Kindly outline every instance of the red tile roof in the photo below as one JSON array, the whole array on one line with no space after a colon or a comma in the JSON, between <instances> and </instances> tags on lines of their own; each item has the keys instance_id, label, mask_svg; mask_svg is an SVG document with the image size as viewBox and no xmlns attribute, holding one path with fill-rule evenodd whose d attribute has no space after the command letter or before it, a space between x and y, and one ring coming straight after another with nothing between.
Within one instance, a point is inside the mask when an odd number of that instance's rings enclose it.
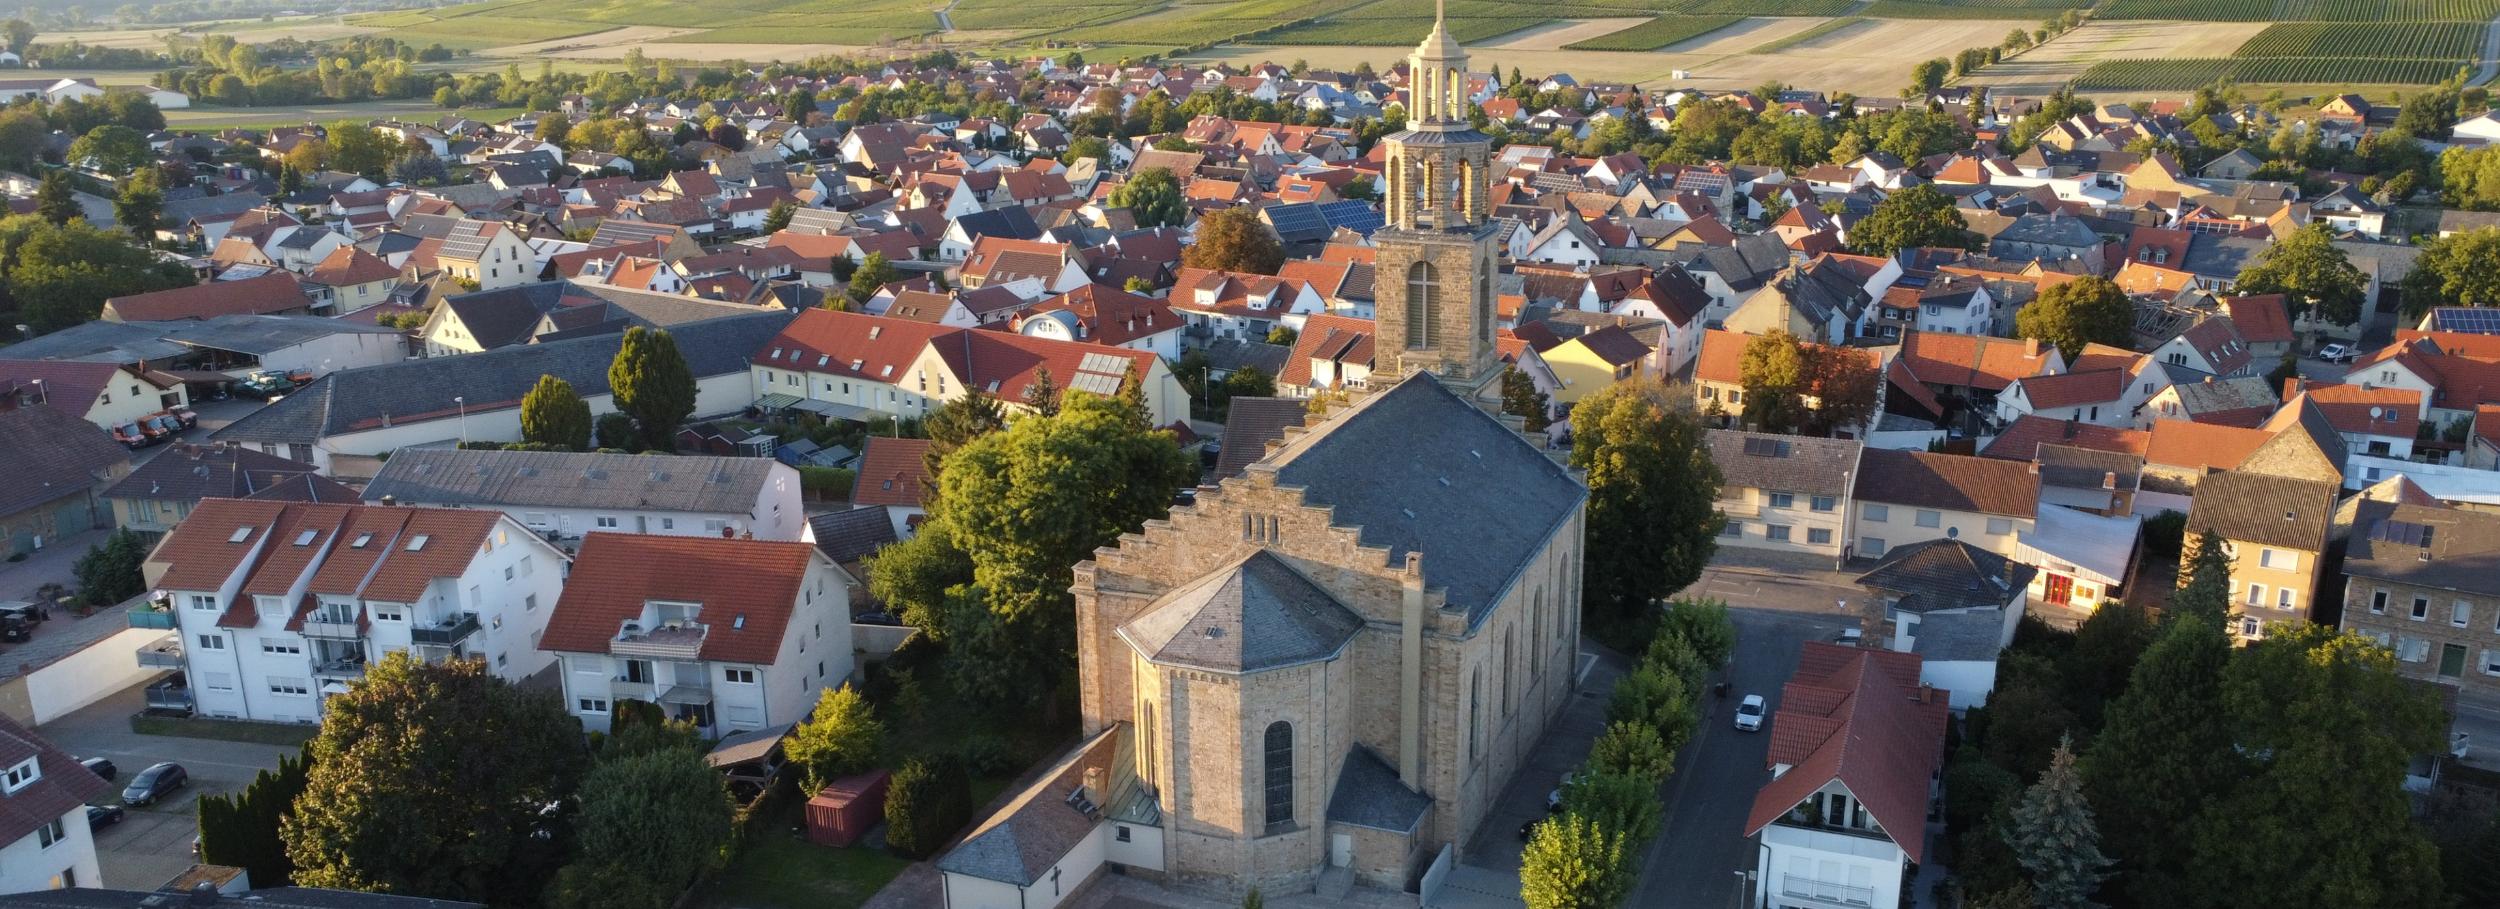
<instances>
[{"instance_id":1,"label":"red tile roof","mask_svg":"<svg viewBox=\"0 0 2500 909\"><path fill-rule=\"evenodd\" d=\"M2289 343L2295 340L2284 294L2266 294L2234 297L2224 300L2222 305L2243 339L2251 343Z\"/></svg>"},{"instance_id":2,"label":"red tile roof","mask_svg":"<svg viewBox=\"0 0 2500 909\"><path fill-rule=\"evenodd\" d=\"M1922 660L1914 654L1805 642L1796 672L1782 689L1780 709L1769 719L1769 763L1792 768L1763 787L1755 800L1745 831L1754 835L1833 780L1841 781L1883 828L1903 834L1894 840L1913 862L1923 861L1929 781L1942 766L1945 730L1949 716L1946 692L1922 688L1918 681Z\"/></svg>"},{"instance_id":3,"label":"red tile roof","mask_svg":"<svg viewBox=\"0 0 2500 909\"><path fill-rule=\"evenodd\" d=\"M926 465L926 455L931 444L927 440L886 437L871 437L866 441L851 500L856 507L885 506L922 507L934 491L930 488L933 478Z\"/></svg>"},{"instance_id":4,"label":"red tile roof","mask_svg":"<svg viewBox=\"0 0 2500 909\"><path fill-rule=\"evenodd\" d=\"M87 803L113 790L110 784L79 764L75 757L13 720L0 716L0 766L15 766L30 759L36 761L37 778L0 800L0 842L18 842L51 823L84 824L84 817L65 817Z\"/></svg>"},{"instance_id":5,"label":"red tile roof","mask_svg":"<svg viewBox=\"0 0 2500 909\"><path fill-rule=\"evenodd\" d=\"M2129 380L2129 374L2112 368L2091 371L2028 377L2018 380L2031 404L2035 409L2045 409L2114 402L2122 396Z\"/></svg>"},{"instance_id":6,"label":"red tile roof","mask_svg":"<svg viewBox=\"0 0 2500 909\"><path fill-rule=\"evenodd\" d=\"M2232 470L2272 435L2264 430L2180 420L2155 420L2147 437L2142 454L2148 464L2209 470Z\"/></svg>"},{"instance_id":7,"label":"red tile roof","mask_svg":"<svg viewBox=\"0 0 2500 909\"><path fill-rule=\"evenodd\" d=\"M1088 390L1107 395L1117 392L1132 371L1139 376L1150 374L1161 359L1152 353L1085 342L1048 339L990 330L958 329L932 340L931 346L962 387L1013 402L1022 400L1028 386L1046 369L1055 385L1063 390L1079 388L1091 381L1099 386Z\"/></svg>"},{"instance_id":8,"label":"red tile roof","mask_svg":"<svg viewBox=\"0 0 2500 909\"><path fill-rule=\"evenodd\" d=\"M1344 364L1357 364L1369 369L1373 363L1375 323L1371 320L1331 315L1310 315L1296 338L1294 348L1276 379L1278 387L1309 387L1313 381L1312 364L1316 359Z\"/></svg>"},{"instance_id":9,"label":"red tile roof","mask_svg":"<svg viewBox=\"0 0 2500 909\"><path fill-rule=\"evenodd\" d=\"M1016 317L1015 324L1020 332L1025 321L1062 312L1074 317L1083 328L1077 338L1089 342L1115 346L1179 328L1180 320L1163 301L1130 293L1117 287L1090 283L1058 296L1042 300Z\"/></svg>"},{"instance_id":10,"label":"red tile roof","mask_svg":"<svg viewBox=\"0 0 2500 909\"><path fill-rule=\"evenodd\" d=\"M155 586L169 590L216 590L239 569L249 570L242 594L282 594L309 570L307 593L362 597L389 602L412 603L422 598L426 585L438 578L460 576L489 539L502 514L491 510L400 507L212 498L203 500L149 557L167 567ZM219 623L232 628L255 625L249 600L238 598ZM295 543L308 531L314 536L301 545ZM421 535L425 544L412 550Z\"/></svg>"},{"instance_id":11,"label":"red tile roof","mask_svg":"<svg viewBox=\"0 0 2500 909\"><path fill-rule=\"evenodd\" d=\"M2015 380L2047 372L2056 360L2055 348L2044 347L2035 340L2018 340L1959 334L1912 331L1904 334L1898 357L1920 381L1930 384L2001 391Z\"/></svg>"},{"instance_id":12,"label":"red tile roof","mask_svg":"<svg viewBox=\"0 0 2500 909\"><path fill-rule=\"evenodd\" d=\"M640 617L648 600L699 603L696 621L706 627L699 654L702 660L770 664L776 659L802 591L810 561L821 557L812 543L594 532L586 536L538 647L548 651L605 654L624 623Z\"/></svg>"},{"instance_id":13,"label":"red tile roof","mask_svg":"<svg viewBox=\"0 0 2500 909\"><path fill-rule=\"evenodd\" d=\"M956 330L933 324L824 309L812 309L803 312L751 357L755 365L847 376L892 384L902 381L906 369L927 347L930 340Z\"/></svg>"},{"instance_id":14,"label":"red tile roof","mask_svg":"<svg viewBox=\"0 0 2500 909\"><path fill-rule=\"evenodd\" d=\"M400 273L378 257L352 246L341 246L328 255L305 276L305 282L332 287L343 287L378 282L398 277Z\"/></svg>"},{"instance_id":15,"label":"red tile roof","mask_svg":"<svg viewBox=\"0 0 2500 909\"><path fill-rule=\"evenodd\" d=\"M2421 410L2421 393L2415 390L2389 387L2373 388L2344 384L2308 385L2302 393L2315 404L2339 433L2401 437L2415 436ZM2298 399L2286 402L2286 407L2298 407Z\"/></svg>"},{"instance_id":16,"label":"red tile roof","mask_svg":"<svg viewBox=\"0 0 2500 909\"><path fill-rule=\"evenodd\" d=\"M283 313L307 308L310 301L303 295L297 279L291 272L275 271L262 276L232 281L214 281L187 287L113 298L105 301L105 311L113 321L202 320L222 315Z\"/></svg>"},{"instance_id":17,"label":"red tile roof","mask_svg":"<svg viewBox=\"0 0 2500 909\"><path fill-rule=\"evenodd\" d=\"M2040 444L2051 443L2143 456L2149 433L2142 431L2101 426L2094 424L2059 420L2033 415L2027 415L2019 418L1981 452L1982 456L2023 461L2034 460Z\"/></svg>"}]
</instances>

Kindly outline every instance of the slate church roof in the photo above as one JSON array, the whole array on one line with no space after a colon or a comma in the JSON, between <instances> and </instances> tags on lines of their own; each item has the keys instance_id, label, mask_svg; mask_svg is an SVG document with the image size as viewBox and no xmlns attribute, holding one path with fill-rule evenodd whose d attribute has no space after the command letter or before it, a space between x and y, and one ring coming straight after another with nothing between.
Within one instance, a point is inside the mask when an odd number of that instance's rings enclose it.
<instances>
[{"instance_id":1,"label":"slate church roof","mask_svg":"<svg viewBox=\"0 0 2500 909\"><path fill-rule=\"evenodd\" d=\"M1122 638L1153 662L1226 673L1259 672L1330 658L1343 649L1364 621L1276 554L1263 549L1168 594L1118 631Z\"/></svg>"}]
</instances>

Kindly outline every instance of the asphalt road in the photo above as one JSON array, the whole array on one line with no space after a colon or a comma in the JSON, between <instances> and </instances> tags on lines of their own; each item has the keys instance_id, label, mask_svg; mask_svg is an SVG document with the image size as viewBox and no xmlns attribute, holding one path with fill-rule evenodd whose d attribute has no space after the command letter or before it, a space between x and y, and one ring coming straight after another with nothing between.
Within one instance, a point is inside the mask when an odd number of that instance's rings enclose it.
<instances>
[{"instance_id":1,"label":"asphalt road","mask_svg":"<svg viewBox=\"0 0 2500 909\"><path fill-rule=\"evenodd\" d=\"M40 727L37 731L76 757L105 757L115 764L120 774L101 803L119 803L119 788L145 767L162 760L180 763L190 773L190 787L152 806L128 809L124 822L94 832L103 887L152 891L194 863L190 848L196 833L196 796L240 789L263 769L274 769L280 757L296 750L269 745L139 734L130 730L129 717L143 705L143 687L136 686Z\"/></svg>"},{"instance_id":2,"label":"asphalt road","mask_svg":"<svg viewBox=\"0 0 2500 909\"><path fill-rule=\"evenodd\" d=\"M1639 881L1627 906L1734 909L1743 905L1743 872L1755 868L1755 849L1744 828L1755 796L1767 779L1767 735L1736 731L1731 724L1734 706L1746 693L1762 694L1776 714L1781 686L1793 671L1803 641L1828 640L1853 620L1838 613L1836 601L1860 593L1811 578L1765 577L1754 579L1756 598L1730 601L1739 639L1724 676L1730 689L1725 701L1707 698L1701 728L1679 757L1676 775L1668 782L1662 833L1646 848ZM1736 572L1716 572L1718 584L1737 586Z\"/></svg>"}]
</instances>

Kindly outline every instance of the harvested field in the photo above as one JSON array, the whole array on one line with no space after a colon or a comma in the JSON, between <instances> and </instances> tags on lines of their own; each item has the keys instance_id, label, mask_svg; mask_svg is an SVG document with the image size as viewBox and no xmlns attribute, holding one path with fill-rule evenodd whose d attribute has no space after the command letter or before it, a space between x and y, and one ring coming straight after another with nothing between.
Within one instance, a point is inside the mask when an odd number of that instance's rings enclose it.
<instances>
[{"instance_id":1,"label":"harvested field","mask_svg":"<svg viewBox=\"0 0 2500 909\"><path fill-rule=\"evenodd\" d=\"M1583 20L1562 20L1517 32L1481 49L1489 51L1525 50L1530 51L1561 51L1566 45L1607 35L1640 25L1650 20L1639 18L1604 18Z\"/></svg>"}]
</instances>

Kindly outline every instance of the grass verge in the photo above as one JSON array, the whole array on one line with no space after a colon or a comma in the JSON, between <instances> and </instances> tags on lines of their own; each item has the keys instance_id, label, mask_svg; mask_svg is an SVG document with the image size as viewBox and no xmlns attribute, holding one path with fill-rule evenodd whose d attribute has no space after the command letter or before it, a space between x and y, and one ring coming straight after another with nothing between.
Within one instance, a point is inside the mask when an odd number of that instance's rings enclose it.
<instances>
[{"instance_id":1,"label":"grass verge","mask_svg":"<svg viewBox=\"0 0 2500 909\"><path fill-rule=\"evenodd\" d=\"M227 741L293 747L300 746L315 736L319 731L317 726L250 722L193 717L171 717L136 714L131 719L131 730L137 734Z\"/></svg>"},{"instance_id":2,"label":"grass verge","mask_svg":"<svg viewBox=\"0 0 2500 909\"><path fill-rule=\"evenodd\" d=\"M771 831L749 844L731 865L712 881L698 886L692 906L715 909L845 909L862 904L910 865L910 861L878 849L858 845L848 849L817 845L790 831L798 816L795 811Z\"/></svg>"}]
</instances>

